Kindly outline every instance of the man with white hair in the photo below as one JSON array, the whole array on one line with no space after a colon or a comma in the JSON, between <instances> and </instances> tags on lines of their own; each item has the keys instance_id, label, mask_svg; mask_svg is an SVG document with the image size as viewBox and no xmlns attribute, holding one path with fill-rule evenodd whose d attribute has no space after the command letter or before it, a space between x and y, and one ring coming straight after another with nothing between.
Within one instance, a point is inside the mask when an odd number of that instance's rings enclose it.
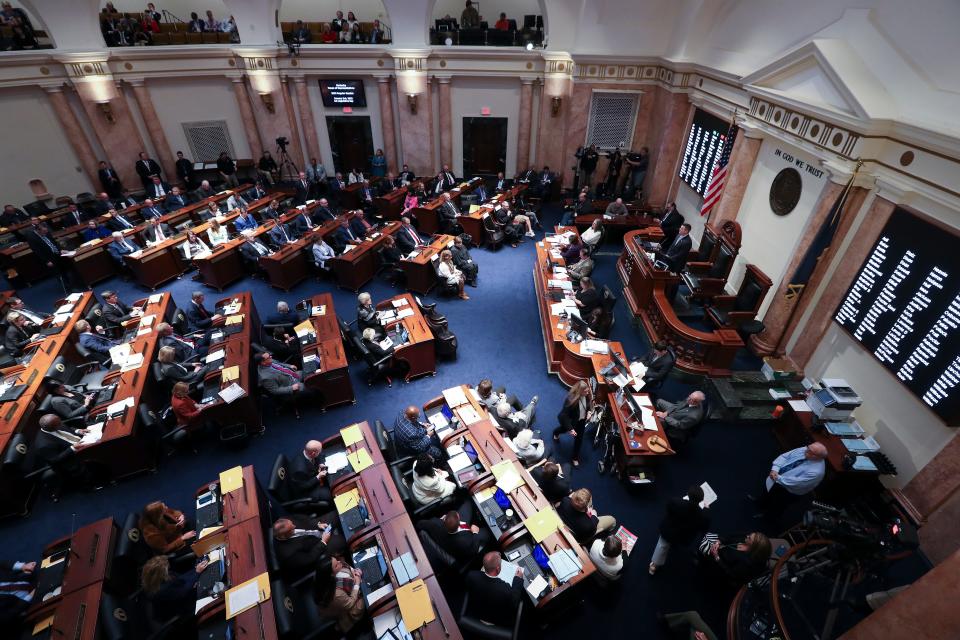
<instances>
[{"instance_id":1,"label":"man with white hair","mask_svg":"<svg viewBox=\"0 0 960 640\"><path fill-rule=\"evenodd\" d=\"M456 219L459 214L457 207L451 200L450 194L445 192L441 195L442 202L441 206L436 210L438 218L439 229L441 233L447 233L453 229L456 224Z\"/></svg>"},{"instance_id":2,"label":"man with white hair","mask_svg":"<svg viewBox=\"0 0 960 640\"><path fill-rule=\"evenodd\" d=\"M828 454L826 447L817 441L806 446L787 451L776 458L766 479L763 493L757 498L749 496L768 517L775 517L782 513L790 503L813 492L824 478L825 472L825 460Z\"/></svg>"},{"instance_id":3,"label":"man with white hair","mask_svg":"<svg viewBox=\"0 0 960 640\"><path fill-rule=\"evenodd\" d=\"M357 324L360 329L372 328L376 330L379 336L381 332L380 324L377 318L377 312L375 307L372 302L371 294L363 292L358 295L357 318Z\"/></svg>"},{"instance_id":4,"label":"man with white hair","mask_svg":"<svg viewBox=\"0 0 960 640\"><path fill-rule=\"evenodd\" d=\"M265 324L274 325L287 325L294 326L300 323L302 319L299 313L290 309L289 305L286 301L280 300L276 306L276 312L267 317Z\"/></svg>"},{"instance_id":5,"label":"man with white hair","mask_svg":"<svg viewBox=\"0 0 960 640\"><path fill-rule=\"evenodd\" d=\"M535 395L527 405L520 411L515 411L505 399L498 403L493 416L495 423L512 437L515 437L521 430L526 429L532 424L534 418L535 410L539 397Z\"/></svg>"},{"instance_id":6,"label":"man with white hair","mask_svg":"<svg viewBox=\"0 0 960 640\"><path fill-rule=\"evenodd\" d=\"M122 266L124 266L124 257L140 250L139 245L134 241L125 237L119 230L112 233L112 242L108 248L108 252L114 260L115 260Z\"/></svg>"},{"instance_id":7,"label":"man with white hair","mask_svg":"<svg viewBox=\"0 0 960 640\"><path fill-rule=\"evenodd\" d=\"M666 434L671 442L683 444L689 440L691 431L704 417L703 403L705 399L704 393L700 391L694 391L688 395L684 401L675 403L660 399L656 401L657 415L664 425Z\"/></svg>"},{"instance_id":8,"label":"man with white hair","mask_svg":"<svg viewBox=\"0 0 960 640\"><path fill-rule=\"evenodd\" d=\"M532 430L524 428L520 431L513 440L517 455L525 467L528 467L539 462L545 456L545 448L543 440L534 438Z\"/></svg>"}]
</instances>

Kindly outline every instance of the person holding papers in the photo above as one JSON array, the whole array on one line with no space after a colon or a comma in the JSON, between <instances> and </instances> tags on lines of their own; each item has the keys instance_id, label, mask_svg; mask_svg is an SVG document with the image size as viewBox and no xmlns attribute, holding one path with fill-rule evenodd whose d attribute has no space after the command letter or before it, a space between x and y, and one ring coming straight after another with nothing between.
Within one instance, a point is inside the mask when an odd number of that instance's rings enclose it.
<instances>
[{"instance_id":1,"label":"person holding papers","mask_svg":"<svg viewBox=\"0 0 960 640\"><path fill-rule=\"evenodd\" d=\"M553 430L553 441L559 442L560 435L565 432L574 437L574 442L572 462L574 466L579 466L579 458L586 425L586 421L593 404L593 395L589 385L586 381L580 380L572 386L567 394L561 411L558 415L559 426Z\"/></svg>"},{"instance_id":2,"label":"person holding papers","mask_svg":"<svg viewBox=\"0 0 960 640\"><path fill-rule=\"evenodd\" d=\"M427 452L435 459L442 459L443 455L442 446L438 438L435 434L433 426L420 420L420 409L413 405L409 405L396 419L394 430L394 436L398 450L402 453L408 455L419 455Z\"/></svg>"},{"instance_id":3,"label":"person holding papers","mask_svg":"<svg viewBox=\"0 0 960 640\"><path fill-rule=\"evenodd\" d=\"M388 356L392 355L394 351L394 345L390 344L387 348L382 346L377 339L377 334L375 329L371 328L363 329L362 338L363 345L373 354L375 360L379 361Z\"/></svg>"},{"instance_id":4,"label":"person holding papers","mask_svg":"<svg viewBox=\"0 0 960 640\"><path fill-rule=\"evenodd\" d=\"M417 503L421 505L426 505L434 501L445 498L453 494L457 487L455 483L446 478L450 477L448 472L434 466L434 458L429 454L420 454L414 465L413 472L412 494Z\"/></svg>"},{"instance_id":5,"label":"person holding papers","mask_svg":"<svg viewBox=\"0 0 960 640\"><path fill-rule=\"evenodd\" d=\"M37 460L50 466L56 475L58 485L89 485L92 481L92 474L85 464L77 458L77 453L91 444L81 443L81 437L87 434L87 429L71 429L64 426L59 416L52 414L46 414L39 419L40 428L33 442L33 447ZM54 487L54 493L59 495L59 489Z\"/></svg>"},{"instance_id":6,"label":"person holding papers","mask_svg":"<svg viewBox=\"0 0 960 640\"><path fill-rule=\"evenodd\" d=\"M90 324L85 320L78 320L74 326L79 335L79 344L89 351L96 354L101 357L106 358L110 357L110 349L119 344L117 341L106 338L93 333Z\"/></svg>"},{"instance_id":7,"label":"person holding papers","mask_svg":"<svg viewBox=\"0 0 960 640\"><path fill-rule=\"evenodd\" d=\"M183 549L190 540L196 537L193 523L188 522L184 514L160 501L155 501L147 504L144 508L138 525L144 542L155 552L159 554L166 554Z\"/></svg>"},{"instance_id":8,"label":"person holding papers","mask_svg":"<svg viewBox=\"0 0 960 640\"><path fill-rule=\"evenodd\" d=\"M603 539L595 539L589 550L589 555L600 574L611 580L618 580L621 575L626 554L623 553L621 540L614 535L610 535Z\"/></svg>"},{"instance_id":9,"label":"person holding papers","mask_svg":"<svg viewBox=\"0 0 960 640\"><path fill-rule=\"evenodd\" d=\"M323 446L319 440L309 440L301 451L290 458L287 469L288 475L288 483L294 498L299 499L308 499L318 502L333 502L332 494L327 481L328 470L321 457Z\"/></svg>"},{"instance_id":10,"label":"person holding papers","mask_svg":"<svg viewBox=\"0 0 960 640\"><path fill-rule=\"evenodd\" d=\"M485 622L495 625L507 627L512 626L518 604L523 596L523 568L517 567L513 576L501 577L502 563L500 552L492 551L483 556L482 571L472 571L466 575L465 588L469 599L467 613Z\"/></svg>"},{"instance_id":11,"label":"person holding papers","mask_svg":"<svg viewBox=\"0 0 960 640\"><path fill-rule=\"evenodd\" d=\"M704 419L703 404L706 395L700 391L694 391L682 402L673 403L662 399L657 399L656 406L658 410L655 414L664 424L665 432L671 442L685 444L690 438L692 429Z\"/></svg>"},{"instance_id":12,"label":"person holding papers","mask_svg":"<svg viewBox=\"0 0 960 640\"><path fill-rule=\"evenodd\" d=\"M789 504L813 492L824 478L825 472L825 460L828 454L826 447L822 444L816 442L783 453L774 460L759 499L748 496L751 500L755 500L768 517L779 516Z\"/></svg>"},{"instance_id":13,"label":"person holding papers","mask_svg":"<svg viewBox=\"0 0 960 640\"><path fill-rule=\"evenodd\" d=\"M140 310L134 308L120 300L116 292L108 290L101 293L101 298L103 299L102 310L102 316L108 327L113 328L119 328L126 322L131 319L140 315Z\"/></svg>"},{"instance_id":14,"label":"person holding papers","mask_svg":"<svg viewBox=\"0 0 960 640\"><path fill-rule=\"evenodd\" d=\"M668 501L664 518L661 522L659 530L660 534L651 558L648 570L650 575L654 575L665 563L671 546L675 544L687 544L693 541L697 535L707 531L709 524L709 517L699 504L705 499L702 486L694 485L687 490L685 498L673 498Z\"/></svg>"},{"instance_id":15,"label":"person holding papers","mask_svg":"<svg viewBox=\"0 0 960 640\"><path fill-rule=\"evenodd\" d=\"M557 508L557 512L561 519L581 545L588 546L594 538L604 533L612 531L617 527L617 520L612 516L599 516L592 504L592 494L588 489L582 488L575 491L561 501Z\"/></svg>"},{"instance_id":16,"label":"person holding papers","mask_svg":"<svg viewBox=\"0 0 960 640\"><path fill-rule=\"evenodd\" d=\"M465 293L464 288L466 280L464 274L454 265L452 254L450 250L442 250L438 271L439 276L444 279L447 285L452 287L456 287L461 300L469 300L469 296Z\"/></svg>"},{"instance_id":17,"label":"person holding papers","mask_svg":"<svg viewBox=\"0 0 960 640\"><path fill-rule=\"evenodd\" d=\"M322 617L335 620L338 630L345 633L351 630L366 614L364 599L360 591L362 572L349 566L336 557L327 556L321 559L317 567L314 585L314 597L318 612Z\"/></svg>"}]
</instances>

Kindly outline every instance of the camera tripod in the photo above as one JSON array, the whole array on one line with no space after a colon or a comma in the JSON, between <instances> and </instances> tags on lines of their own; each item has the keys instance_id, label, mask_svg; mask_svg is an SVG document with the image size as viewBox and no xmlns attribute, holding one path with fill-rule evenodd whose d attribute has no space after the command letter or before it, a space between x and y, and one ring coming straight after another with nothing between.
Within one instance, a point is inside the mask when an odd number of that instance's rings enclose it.
<instances>
[{"instance_id":1,"label":"camera tripod","mask_svg":"<svg viewBox=\"0 0 960 640\"><path fill-rule=\"evenodd\" d=\"M299 179L299 169L287 151L286 144L280 144L277 148L277 156L279 168L280 181L295 181Z\"/></svg>"}]
</instances>

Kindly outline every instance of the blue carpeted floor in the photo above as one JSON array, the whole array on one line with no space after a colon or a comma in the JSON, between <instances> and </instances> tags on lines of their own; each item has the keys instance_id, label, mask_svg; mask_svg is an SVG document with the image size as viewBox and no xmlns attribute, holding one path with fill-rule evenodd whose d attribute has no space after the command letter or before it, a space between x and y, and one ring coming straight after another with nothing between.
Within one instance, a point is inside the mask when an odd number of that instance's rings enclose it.
<instances>
[{"instance_id":1,"label":"blue carpeted floor","mask_svg":"<svg viewBox=\"0 0 960 640\"><path fill-rule=\"evenodd\" d=\"M479 289L468 289L471 301L441 299L438 305L460 342L457 361L439 363L436 377L421 378L405 385L367 387L362 378L363 364L350 366L357 403L326 412L306 411L301 420L265 415L266 433L241 452L218 450L213 442L202 445L198 455L182 454L166 459L158 473L141 475L95 493L67 493L57 505L41 497L27 518L0 523L0 540L5 558L35 560L48 541L70 533L71 528L110 515L118 519L156 498L189 512L195 489L215 478L220 470L236 465L252 464L263 479L278 452L295 453L308 438L323 439L353 421L381 419L390 426L398 412L408 404L420 405L450 386L489 377L526 401L533 394L541 396L536 424L548 439L566 389L555 377L548 376L532 279L533 243L529 240L516 249L505 247L496 253L474 248L473 257L480 267ZM626 629L643 630L644 637L658 637L655 612L699 609L722 638L728 601L700 590L686 550L677 549L656 578L646 574L665 500L683 494L687 486L708 480L720 497L711 512L713 530L721 532L748 531L756 527L745 494L754 490L779 451L766 427L711 422L686 452L665 462L654 485L632 490L611 477L597 475L596 452L584 444L584 464L573 472L573 484L591 489L597 510L611 514L639 537L617 597L597 594L591 584L581 588L582 605L566 609L546 633L531 624L522 637L585 638L600 630L626 637ZM262 318L280 299L294 302L319 291L332 289L337 313L350 320L354 315L354 295L310 280L287 294L248 278L221 295L250 289ZM649 347L645 336L633 328L622 302L617 305L612 338L624 343L628 356L642 355ZM622 289L615 270L617 247L610 244L598 254L595 279L619 294ZM61 293L56 282L48 280L19 292L30 306L49 309ZM148 294L131 283L118 280L99 284L97 291L114 287L127 302ZM180 305L186 303L192 290L201 288L187 277L166 286ZM660 394L669 399L681 398L694 388L670 379ZM396 289L378 280L366 288L376 301L395 295ZM563 461L569 460L571 440L564 438L558 452ZM544 226L556 224L559 211L543 214ZM738 359L744 366L759 367L753 356ZM459 606L459 594L450 593L451 608ZM210 304L221 296L211 291L206 294Z\"/></svg>"}]
</instances>

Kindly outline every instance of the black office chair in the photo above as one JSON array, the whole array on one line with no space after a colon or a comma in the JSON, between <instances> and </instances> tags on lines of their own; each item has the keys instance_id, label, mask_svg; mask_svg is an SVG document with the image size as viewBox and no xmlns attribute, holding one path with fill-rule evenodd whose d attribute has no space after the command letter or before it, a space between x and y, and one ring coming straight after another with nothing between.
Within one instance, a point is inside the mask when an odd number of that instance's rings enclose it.
<instances>
[{"instance_id":1,"label":"black office chair","mask_svg":"<svg viewBox=\"0 0 960 640\"><path fill-rule=\"evenodd\" d=\"M49 393L44 396L37 409L38 414L42 416L51 413L55 413L52 408L52 401L55 396ZM66 419L61 418L61 422L63 426L69 429L80 429L84 427L86 423L86 416L77 416L77 417Z\"/></svg>"},{"instance_id":2,"label":"black office chair","mask_svg":"<svg viewBox=\"0 0 960 640\"><path fill-rule=\"evenodd\" d=\"M268 491L284 509L296 513L308 514L313 516L330 511L332 507L330 502L323 500L317 500L313 498L298 498L293 495L287 479L288 460L284 454L279 454L275 460L268 485Z\"/></svg>"},{"instance_id":3,"label":"black office chair","mask_svg":"<svg viewBox=\"0 0 960 640\"><path fill-rule=\"evenodd\" d=\"M204 331L191 332L186 314L182 309L178 308L175 310L170 323L176 333L183 337L190 338L196 336L198 337L203 335Z\"/></svg>"},{"instance_id":4,"label":"black office chair","mask_svg":"<svg viewBox=\"0 0 960 640\"><path fill-rule=\"evenodd\" d=\"M459 617L458 624L461 630L468 637L479 638L485 640L517 640L523 608L523 603L521 599L518 605L512 629L492 624L477 617L467 615L469 603L469 594L465 594Z\"/></svg>"},{"instance_id":5,"label":"black office chair","mask_svg":"<svg viewBox=\"0 0 960 640\"><path fill-rule=\"evenodd\" d=\"M418 520L439 515L457 507L463 497L456 492L446 497L436 499L427 504L422 505L413 498L412 485L414 471L412 468L405 472L399 466L390 466L390 472L401 498L406 505L414 520Z\"/></svg>"},{"instance_id":6,"label":"black office chair","mask_svg":"<svg viewBox=\"0 0 960 640\"><path fill-rule=\"evenodd\" d=\"M418 535L426 555L428 561L435 572L439 575L453 575L458 574L462 576L471 566L471 560L459 561L437 544L435 540L425 531L418 528Z\"/></svg>"},{"instance_id":7,"label":"black office chair","mask_svg":"<svg viewBox=\"0 0 960 640\"><path fill-rule=\"evenodd\" d=\"M484 232L484 241L488 249L495 250L501 247L504 242L506 237L504 232L497 226L491 215L487 214L482 217L482 224Z\"/></svg>"},{"instance_id":8,"label":"black office chair","mask_svg":"<svg viewBox=\"0 0 960 640\"><path fill-rule=\"evenodd\" d=\"M458 346L458 341L456 335L448 329L441 333L435 333L435 352L438 357L447 360L454 360L457 358Z\"/></svg>"},{"instance_id":9,"label":"black office chair","mask_svg":"<svg viewBox=\"0 0 960 640\"><path fill-rule=\"evenodd\" d=\"M347 353L355 360L359 360L363 358L362 353L356 350L354 342L354 338L360 338L359 333L351 326L355 321L348 322L338 317L338 323L340 332L341 340Z\"/></svg>"},{"instance_id":10,"label":"black office chair","mask_svg":"<svg viewBox=\"0 0 960 640\"><path fill-rule=\"evenodd\" d=\"M438 292L438 296L450 297L459 294L459 286L455 284L449 284L439 271L439 260L433 260L431 262L436 279L435 283L439 286Z\"/></svg>"},{"instance_id":11,"label":"black office chair","mask_svg":"<svg viewBox=\"0 0 960 640\"><path fill-rule=\"evenodd\" d=\"M413 462L415 458L411 455L402 455L398 452L395 441L392 435L385 427L381 420L375 420L374 429L379 448L388 464L403 467L405 471Z\"/></svg>"},{"instance_id":12,"label":"black office chair","mask_svg":"<svg viewBox=\"0 0 960 640\"><path fill-rule=\"evenodd\" d=\"M390 365L393 355L389 354L378 360L374 354L368 350L363 343L361 338L354 336L352 340L354 350L359 353L367 365L367 383L371 388L378 379L384 379L387 383L388 387L392 387L392 379L390 375L391 371Z\"/></svg>"},{"instance_id":13,"label":"black office chair","mask_svg":"<svg viewBox=\"0 0 960 640\"><path fill-rule=\"evenodd\" d=\"M122 527L117 538L110 566L109 579L110 590L116 593L131 593L137 589L142 565L152 557L160 554L151 549L144 540L139 525L141 512L129 512L123 521ZM171 565L179 569L186 569L196 559L190 547L186 546L182 549L164 554L170 560Z\"/></svg>"},{"instance_id":14,"label":"black office chair","mask_svg":"<svg viewBox=\"0 0 960 640\"><path fill-rule=\"evenodd\" d=\"M103 640L158 640L181 637L192 620L188 620L183 616L178 616L165 621L156 622L153 618L153 609L146 597L139 591L126 597L105 591L101 596L99 619Z\"/></svg>"},{"instance_id":15,"label":"black office chair","mask_svg":"<svg viewBox=\"0 0 960 640\"><path fill-rule=\"evenodd\" d=\"M198 452L192 448L189 431L186 426L177 426L176 417L171 407L167 405L163 411L155 412L145 403L141 402L138 407L138 416L141 427L152 438L156 440L158 457L165 454L169 455L175 451L190 447L194 454ZM168 452L165 448L170 447Z\"/></svg>"},{"instance_id":16,"label":"black office chair","mask_svg":"<svg viewBox=\"0 0 960 640\"><path fill-rule=\"evenodd\" d=\"M282 640L314 640L326 637L340 637L335 628L335 620L321 616L315 603L310 584L297 587L285 584L282 580L273 580L271 584L271 600L274 604L275 620L278 637Z\"/></svg>"}]
</instances>

